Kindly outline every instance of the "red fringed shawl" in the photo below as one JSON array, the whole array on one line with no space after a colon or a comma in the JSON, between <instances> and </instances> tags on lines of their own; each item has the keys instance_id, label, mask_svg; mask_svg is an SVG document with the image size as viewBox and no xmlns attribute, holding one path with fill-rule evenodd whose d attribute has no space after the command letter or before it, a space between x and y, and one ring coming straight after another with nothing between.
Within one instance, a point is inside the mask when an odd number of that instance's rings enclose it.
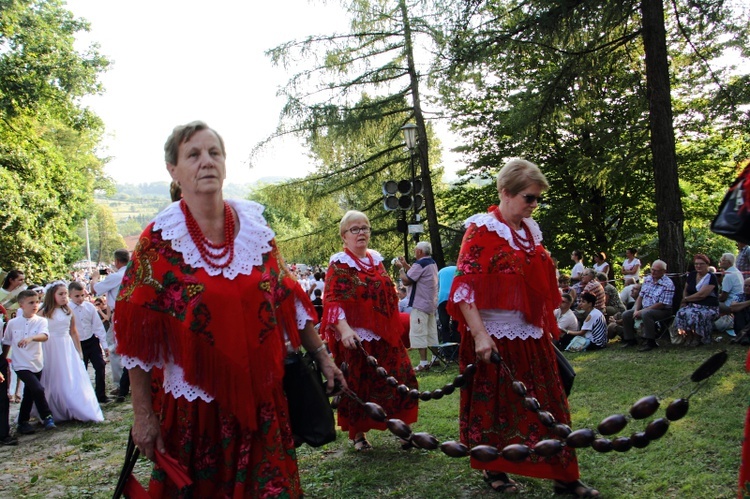
<instances>
[{"instance_id":1,"label":"red fringed shawl","mask_svg":"<svg viewBox=\"0 0 750 499\"><path fill-rule=\"evenodd\" d=\"M253 268L250 275L241 274L230 280L222 275L210 276L203 270L186 265L181 257L151 224L143 233L123 279L115 313L115 327L119 354L139 359L146 365L171 362L183 368L185 381L202 389L237 417L240 423L251 429L257 429L256 407L274 391L281 388L285 351L283 331L287 331L291 344L299 346L294 297L302 298L304 294L297 282L285 272L273 241L271 251L263 256L263 263ZM309 299L305 299L306 309L315 312Z\"/></svg>"},{"instance_id":2,"label":"red fringed shawl","mask_svg":"<svg viewBox=\"0 0 750 499\"><path fill-rule=\"evenodd\" d=\"M338 323L338 313L339 307L344 310L347 322L351 328L359 327L371 330L385 341L394 346L401 345L402 324L400 320L398 308L398 297L393 282L382 264L378 263L372 271L359 270L345 263L332 261L329 266L326 276L325 285L324 308L321 330L326 332L329 343L337 340L334 325Z\"/></svg>"},{"instance_id":3,"label":"red fringed shawl","mask_svg":"<svg viewBox=\"0 0 750 499\"><path fill-rule=\"evenodd\" d=\"M464 323L463 316L457 303L453 302L452 298L457 288L462 284L468 284L474 291L475 306L480 309L502 309L522 312L528 323L539 327L558 338L559 332L553 311L559 307L561 299L555 276L554 266L549 255L541 244L536 245L533 255L528 255L523 251L512 248L507 240L485 226L471 224L467 230L463 239L447 309L451 316Z\"/></svg>"}]
</instances>

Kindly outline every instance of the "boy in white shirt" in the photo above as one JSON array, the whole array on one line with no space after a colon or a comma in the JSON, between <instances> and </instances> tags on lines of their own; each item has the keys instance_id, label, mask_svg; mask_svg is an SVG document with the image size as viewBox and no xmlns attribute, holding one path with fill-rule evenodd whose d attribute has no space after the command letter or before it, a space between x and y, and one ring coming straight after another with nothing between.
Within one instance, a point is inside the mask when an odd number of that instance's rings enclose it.
<instances>
[{"instance_id":1,"label":"boy in white shirt","mask_svg":"<svg viewBox=\"0 0 750 499\"><path fill-rule=\"evenodd\" d=\"M18 419L18 432L22 434L31 434L36 432L29 422L32 404L35 404L46 430L57 428L46 400L44 389L40 382L43 365L43 356L41 342L47 341L49 336L47 319L37 315L40 303L38 295L34 290L23 290L18 296L19 306L23 314L9 321L2 342L4 355L10 347L14 347L12 366L17 375L24 383L24 392L20 407Z\"/></svg>"},{"instance_id":2,"label":"boy in white shirt","mask_svg":"<svg viewBox=\"0 0 750 499\"><path fill-rule=\"evenodd\" d=\"M79 333L84 364L88 368L89 360L95 369L95 392L99 403L106 403L110 402L105 390L105 362L102 352L108 357L109 351L104 326L96 308L93 304L85 299L83 285L79 282L74 281L69 284L69 293L70 301L69 305L75 316L75 322Z\"/></svg>"}]
</instances>

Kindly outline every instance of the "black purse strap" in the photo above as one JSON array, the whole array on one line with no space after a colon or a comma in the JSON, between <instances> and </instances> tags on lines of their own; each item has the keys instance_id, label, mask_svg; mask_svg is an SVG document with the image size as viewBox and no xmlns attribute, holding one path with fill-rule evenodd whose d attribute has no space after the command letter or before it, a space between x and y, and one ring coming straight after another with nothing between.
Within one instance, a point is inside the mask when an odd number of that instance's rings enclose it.
<instances>
[{"instance_id":1,"label":"black purse strap","mask_svg":"<svg viewBox=\"0 0 750 499\"><path fill-rule=\"evenodd\" d=\"M135 445L132 436L132 427L128 435L128 440L125 459L117 484L113 495L113 499L118 499L122 497L125 486L130 476L139 457L140 453L139 449Z\"/></svg>"}]
</instances>

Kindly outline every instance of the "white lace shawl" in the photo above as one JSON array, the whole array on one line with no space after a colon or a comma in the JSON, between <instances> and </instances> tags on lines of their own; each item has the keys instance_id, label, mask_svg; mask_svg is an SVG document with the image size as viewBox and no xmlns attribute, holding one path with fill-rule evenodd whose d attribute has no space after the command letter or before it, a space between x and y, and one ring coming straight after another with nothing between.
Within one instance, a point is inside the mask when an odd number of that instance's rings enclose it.
<instances>
[{"instance_id":1,"label":"white lace shawl","mask_svg":"<svg viewBox=\"0 0 750 499\"><path fill-rule=\"evenodd\" d=\"M514 243L510 227L496 218L492 213L480 213L470 217L465 221L464 225L467 229L471 224L475 224L478 228L484 226L488 229L496 233L502 238L507 240L512 248L516 250L522 250ZM523 221L530 230L535 246L542 242L542 233L537 223L531 218L524 218ZM525 231L517 231L520 235L525 236Z\"/></svg>"}]
</instances>

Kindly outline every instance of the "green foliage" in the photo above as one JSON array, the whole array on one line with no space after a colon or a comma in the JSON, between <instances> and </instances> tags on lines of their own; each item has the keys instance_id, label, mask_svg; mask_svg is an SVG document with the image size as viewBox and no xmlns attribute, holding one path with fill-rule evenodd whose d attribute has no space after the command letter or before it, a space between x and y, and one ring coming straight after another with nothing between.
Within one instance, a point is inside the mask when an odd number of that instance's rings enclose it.
<instances>
[{"instance_id":1,"label":"green foliage","mask_svg":"<svg viewBox=\"0 0 750 499\"><path fill-rule=\"evenodd\" d=\"M47 280L62 275L79 253L81 242L74 231L91 207L94 185L105 187L109 184L102 172L103 161L96 157L95 149L104 127L99 118L79 104L80 97L100 90L97 77L109 64L92 46L82 53L74 49L75 34L88 28L85 22L73 18L60 1L21 1L3 1L0 10L0 191L4 205L0 215L0 265L5 268L23 268L31 280Z\"/></svg>"},{"instance_id":2,"label":"green foliage","mask_svg":"<svg viewBox=\"0 0 750 499\"><path fill-rule=\"evenodd\" d=\"M380 250L399 247L400 235L394 234L395 220L382 210L381 187L383 181L410 178L410 156L402 150L402 126L414 119L419 131L418 162L421 166L427 203L440 190L440 186L432 187L432 182L439 182L441 170L434 167L440 161L430 125L425 125L418 94L424 75L415 70L416 59L412 45L417 37L428 43L432 36L423 29L426 25L420 15L429 8L422 2L389 1L375 2L356 0L342 3L352 19L349 33L309 37L302 41L288 42L267 52L273 62L286 67L294 67L295 73L280 93L286 100L279 126L273 138L292 133L303 137L319 165L316 172L302 180L268 187L263 199L270 203L269 213L278 219L275 229L288 258L319 262L319 253L340 247L337 227L338 219L348 208L367 212L378 237L376 245ZM439 231L437 218L428 210L421 215L427 218L431 238ZM293 199L297 210L290 214L287 206L280 205ZM304 244L298 239L307 236Z\"/></svg>"},{"instance_id":3,"label":"green foliage","mask_svg":"<svg viewBox=\"0 0 750 499\"><path fill-rule=\"evenodd\" d=\"M656 204L666 202L655 198L648 115L649 111L640 32L638 2L604 3L587 1L568 3L537 1L533 2L490 2L460 12L444 48L449 51L453 68L440 83L444 102L455 116L454 127L463 137L470 178L490 179L510 156L524 156L539 164L550 181L549 203L536 214L549 248L563 263L572 249L621 255L627 246L648 247L656 240ZM737 85L737 78L720 69L709 70L706 62L748 36L729 16L724 2L693 2L694 11L678 1L667 23L672 60L675 118L681 187L690 198L684 211L690 227L706 227L733 175L736 163L746 154L748 116L740 105L750 102L748 89ZM451 196L451 216L460 219L498 201L490 186L480 189L464 183Z\"/></svg>"}]
</instances>

